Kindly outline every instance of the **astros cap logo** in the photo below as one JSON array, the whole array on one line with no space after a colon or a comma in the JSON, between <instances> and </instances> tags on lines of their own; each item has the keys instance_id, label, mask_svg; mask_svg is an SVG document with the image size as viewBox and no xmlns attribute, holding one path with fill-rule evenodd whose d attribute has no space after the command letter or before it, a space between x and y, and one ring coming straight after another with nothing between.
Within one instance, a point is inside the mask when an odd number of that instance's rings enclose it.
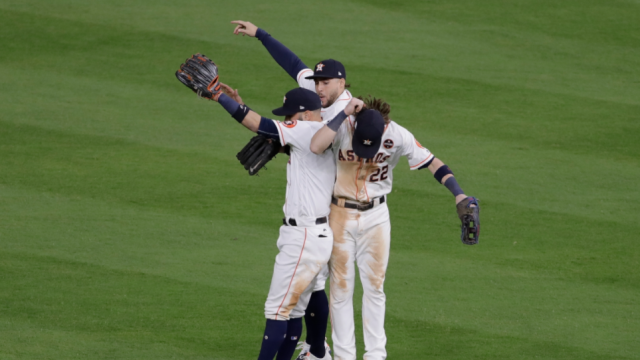
<instances>
[{"instance_id":1,"label":"astros cap logo","mask_svg":"<svg viewBox=\"0 0 640 360\"><path fill-rule=\"evenodd\" d=\"M317 63L316 71L322 71L322 70L325 65L321 63L319 63L318 65Z\"/></svg>"},{"instance_id":2,"label":"astros cap logo","mask_svg":"<svg viewBox=\"0 0 640 360\"><path fill-rule=\"evenodd\" d=\"M372 145L372 141L367 139L363 141L363 144L368 146Z\"/></svg>"}]
</instances>

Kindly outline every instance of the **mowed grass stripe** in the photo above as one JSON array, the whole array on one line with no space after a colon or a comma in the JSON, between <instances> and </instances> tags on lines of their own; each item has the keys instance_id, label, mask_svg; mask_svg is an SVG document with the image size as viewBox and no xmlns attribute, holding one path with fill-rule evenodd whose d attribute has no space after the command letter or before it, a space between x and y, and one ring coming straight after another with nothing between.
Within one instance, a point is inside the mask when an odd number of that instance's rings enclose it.
<instances>
[{"instance_id":1,"label":"mowed grass stripe","mask_svg":"<svg viewBox=\"0 0 640 360\"><path fill-rule=\"evenodd\" d=\"M223 162L203 154L147 146L106 137L75 135L57 131L43 130L28 125L16 125L0 122L0 149L4 171L0 175L0 183L8 185L37 189L41 191L105 200L209 218L225 218L252 225L263 225L278 224L281 219L280 207L284 197L284 183L277 187L258 183L258 178L249 177L233 157Z\"/></svg>"},{"instance_id":2,"label":"mowed grass stripe","mask_svg":"<svg viewBox=\"0 0 640 360\"><path fill-rule=\"evenodd\" d=\"M146 356L153 355L154 351L176 353L182 351L186 355L215 359L242 356L239 349L247 349L246 341L240 341L235 334L239 326L253 325L256 329L262 321L255 313L261 304L229 289L219 289L175 281L142 273L110 270L76 262L15 253L2 253L0 264L8 279L3 305L6 314L19 314L10 316L3 320L37 327L46 331L78 333L79 337L90 339L92 357L101 358L114 355L111 347L122 343L126 348L135 347ZM481 358L490 358L497 354L502 358L538 358L555 354L556 358L597 358L604 355L575 346L563 346L560 342L535 340L536 336L524 337L509 335L495 336L495 330L478 331L459 326L457 319L448 319L446 309L433 314L434 318L426 321L415 320L416 316L399 318L393 314L388 315L388 328L391 342L390 353L394 351L435 356L444 355L456 359L474 353ZM54 349L59 348L77 353L86 343L77 343L76 337L67 334ZM20 333L13 330L5 341L21 340ZM245 333L242 340L260 337L260 333ZM30 273L27 283L15 274ZM473 311L470 299L460 299ZM458 339L470 337L478 341L462 342ZM20 351L12 346L7 346L5 352ZM429 342L415 343L426 335ZM485 346L477 346L480 338ZM41 350L45 355L50 350L46 348ZM164 353L161 358L173 358Z\"/></svg>"},{"instance_id":3,"label":"mowed grass stripe","mask_svg":"<svg viewBox=\"0 0 640 360\"><path fill-rule=\"evenodd\" d=\"M107 358L119 354L112 349L122 343L124 347L139 351L140 355L173 358L192 357L214 359L234 359L247 345L245 339L235 336L241 331L251 338L260 338L260 327L264 321L261 317L261 303L241 292L177 281L134 271L120 271L68 260L8 252L0 252L1 272L4 278L1 292L2 320L46 329L71 332L70 336L60 338L61 355L82 350L92 358ZM20 340L20 333L16 331L0 340L2 352L20 355L22 346L12 346L12 340ZM95 342L98 346L91 344L89 349L82 349L82 343L74 345L77 341L74 332ZM49 348L40 348L40 352L31 356L47 356ZM250 345L255 352L260 345L256 342ZM244 331L248 324L253 331ZM133 356L120 353L125 359Z\"/></svg>"},{"instance_id":4,"label":"mowed grass stripe","mask_svg":"<svg viewBox=\"0 0 640 360\"><path fill-rule=\"evenodd\" d=\"M373 3L328 1L322 10L303 3L280 7L247 1L235 6L228 4L213 9L209 4L193 1L186 3L149 6L142 0L134 2L110 1L97 6L89 6L68 0L56 6L29 6L39 0L32 0L24 3L8 4L5 8L39 13L64 18L82 19L83 22L123 26L150 31L182 35L195 39L234 43L240 40L230 35L228 21L211 22L208 15L215 11L217 19L228 14L228 19L242 17L249 19L270 30L300 54L311 57L310 64L327 57L340 58L348 64L378 65L382 63L393 69L411 68L430 73L446 73L453 76L480 79L493 83L517 84L542 89L554 88L565 93L587 93L594 98L614 99L637 104L638 89L628 76L619 76L621 72L638 75L633 15L637 6L619 2L615 6L603 5L603 1L573 2L559 6L547 0L543 5L535 1L511 4L495 1L480 5L468 0L456 4L428 3L435 11L424 11L425 7L418 4L401 5ZM314 34L318 30L313 24L323 18L332 18L332 26L323 28L323 38L338 40L324 42L319 46L302 34ZM559 21L550 26L547 19L568 17L575 18L576 14L589 19L589 23L576 21ZM600 27L612 30L599 33L600 42L591 42L585 35ZM300 18L295 15L313 11L313 16ZM241 46L251 48L257 45L246 40ZM495 20L497 13L510 19ZM361 41L375 34L375 41ZM367 15L353 19L354 12ZM363 52L375 56L362 56ZM120 9L128 9L124 15Z\"/></svg>"},{"instance_id":5,"label":"mowed grass stripe","mask_svg":"<svg viewBox=\"0 0 640 360\"><path fill-rule=\"evenodd\" d=\"M264 227L236 223L231 219L205 219L198 217L179 215L138 206L88 199L75 196L70 197L24 189L0 186L0 213L3 219L0 234L4 250L83 262L117 270L143 272L184 282L200 283L209 286L236 288L261 298L266 296L277 249L275 245L278 230L277 226Z\"/></svg>"}]
</instances>

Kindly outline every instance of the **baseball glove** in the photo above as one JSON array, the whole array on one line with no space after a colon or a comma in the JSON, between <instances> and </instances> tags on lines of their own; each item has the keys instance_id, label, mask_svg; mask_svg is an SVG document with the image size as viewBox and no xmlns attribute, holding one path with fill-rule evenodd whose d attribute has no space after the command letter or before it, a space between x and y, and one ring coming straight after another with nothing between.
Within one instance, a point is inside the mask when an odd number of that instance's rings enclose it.
<instances>
[{"instance_id":1,"label":"baseball glove","mask_svg":"<svg viewBox=\"0 0 640 360\"><path fill-rule=\"evenodd\" d=\"M480 208L477 199L473 197L468 197L457 203L457 213L462 223L461 228L461 241L467 245L473 245L477 244L479 240L480 230L479 212Z\"/></svg>"},{"instance_id":2,"label":"baseball glove","mask_svg":"<svg viewBox=\"0 0 640 360\"><path fill-rule=\"evenodd\" d=\"M202 54L198 53L185 61L180 67L176 74L177 79L196 93L201 97L217 101L217 98L223 93L218 78L218 69L214 62Z\"/></svg>"},{"instance_id":3,"label":"baseball glove","mask_svg":"<svg viewBox=\"0 0 640 360\"><path fill-rule=\"evenodd\" d=\"M261 135L256 135L249 142L236 156L240 162L249 173L249 175L255 175L268 162L280 151L281 147L280 143L275 140L269 139Z\"/></svg>"}]
</instances>

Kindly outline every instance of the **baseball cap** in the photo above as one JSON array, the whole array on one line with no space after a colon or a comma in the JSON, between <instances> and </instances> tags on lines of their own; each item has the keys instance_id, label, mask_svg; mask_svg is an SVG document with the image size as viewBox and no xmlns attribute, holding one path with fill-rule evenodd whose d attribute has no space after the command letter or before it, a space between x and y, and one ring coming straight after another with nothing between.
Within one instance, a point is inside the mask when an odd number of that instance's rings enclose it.
<instances>
[{"instance_id":1,"label":"baseball cap","mask_svg":"<svg viewBox=\"0 0 640 360\"><path fill-rule=\"evenodd\" d=\"M316 64L314 70L314 75L305 77L306 79L325 78L341 78L346 79L346 72L344 66L341 62L331 59L327 59L329 60L324 60Z\"/></svg>"},{"instance_id":2,"label":"baseball cap","mask_svg":"<svg viewBox=\"0 0 640 360\"><path fill-rule=\"evenodd\" d=\"M279 116L284 116L293 115L299 112L318 110L322 107L320 97L315 92L302 88L296 88L286 93L283 102L283 106L272 111L273 114Z\"/></svg>"},{"instance_id":3,"label":"baseball cap","mask_svg":"<svg viewBox=\"0 0 640 360\"><path fill-rule=\"evenodd\" d=\"M385 123L382 114L376 110L370 109L363 109L356 117L355 128L352 140L352 147L356 155L361 158L373 158L377 153L380 147L382 138L385 128Z\"/></svg>"}]
</instances>

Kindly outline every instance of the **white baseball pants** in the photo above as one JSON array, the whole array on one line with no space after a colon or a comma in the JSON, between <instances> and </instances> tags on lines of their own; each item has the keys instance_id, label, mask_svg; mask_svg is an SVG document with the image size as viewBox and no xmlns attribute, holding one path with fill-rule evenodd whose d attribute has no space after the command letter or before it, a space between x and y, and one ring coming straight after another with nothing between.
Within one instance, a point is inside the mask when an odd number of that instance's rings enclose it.
<instances>
[{"instance_id":1,"label":"white baseball pants","mask_svg":"<svg viewBox=\"0 0 640 360\"><path fill-rule=\"evenodd\" d=\"M287 320L304 316L305 310L315 283L315 278L328 261L332 252L333 236L331 229L327 224L306 227L298 226L281 226L277 244L279 251L276 260L269 292L265 305L265 315L267 319L280 320Z\"/></svg>"},{"instance_id":2,"label":"white baseball pants","mask_svg":"<svg viewBox=\"0 0 640 360\"><path fill-rule=\"evenodd\" d=\"M386 298L383 287L389 257L390 241L390 220L387 204L383 203L367 211L359 211L331 205L330 225L334 234L334 244L329 264L330 274L330 311L332 327L332 336L335 360L356 360L356 348L353 303L353 295L355 283L355 263L357 263L363 288L363 302L362 311L365 349L364 360L386 360L386 337L384 327Z\"/></svg>"}]
</instances>

